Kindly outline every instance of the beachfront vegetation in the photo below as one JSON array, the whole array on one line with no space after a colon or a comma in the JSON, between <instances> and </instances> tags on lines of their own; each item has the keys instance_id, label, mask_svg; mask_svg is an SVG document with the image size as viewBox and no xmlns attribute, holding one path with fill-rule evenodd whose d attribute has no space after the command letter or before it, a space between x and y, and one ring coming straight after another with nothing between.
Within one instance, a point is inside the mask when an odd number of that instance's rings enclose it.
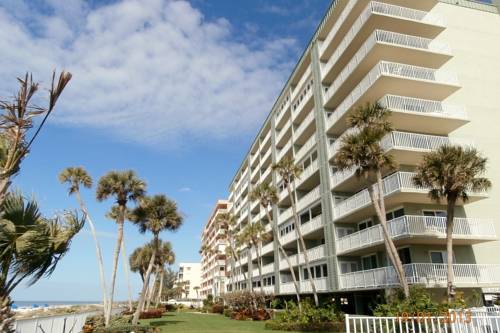
<instances>
[{"instance_id":1,"label":"beachfront vegetation","mask_svg":"<svg viewBox=\"0 0 500 333\"><path fill-rule=\"evenodd\" d=\"M368 189L369 195L382 229L387 256L394 267L405 296L409 297L409 289L402 263L398 252L387 226L383 181L383 173L393 171L396 166L393 156L385 152L381 146L380 142L393 128L389 120L391 111L377 103L369 103L363 106L358 107L348 121L351 131L345 135L342 139L339 151L334 160L334 165L338 171L345 171L354 170L357 177L365 181Z\"/></svg>"},{"instance_id":2,"label":"beachfront vegetation","mask_svg":"<svg viewBox=\"0 0 500 333\"><path fill-rule=\"evenodd\" d=\"M427 153L424 157L423 161L417 168L417 173L413 180L416 185L422 187L429 188L429 194L431 198L438 202L445 201L447 205L446 216L447 272L447 288L448 302L453 302L455 296L455 292L453 270L453 231L455 212L455 207L458 200L467 201L471 193L476 192L484 192L491 188L491 181L481 176L485 174L487 160L474 148L458 146L443 146L433 152Z\"/></svg>"},{"instance_id":3,"label":"beachfront vegetation","mask_svg":"<svg viewBox=\"0 0 500 333\"><path fill-rule=\"evenodd\" d=\"M2 218L0 225L0 332L12 332L13 316L11 309L10 294L22 280L30 279L31 285L44 276L50 275L54 270L58 262L69 249L70 242L74 236L82 227L84 220L69 212L65 213L58 217L49 219L42 216L39 211L37 203L33 200L24 198L21 193L12 193L10 189L13 178L20 173L22 162L29 153L38 136L55 108L57 102L72 76L69 72L62 71L56 80L56 72L53 73L51 86L48 90L48 105L44 107L37 105L33 102L40 88L39 84L34 81L31 75L26 74L24 78L18 78L19 86L18 92L13 98L0 100L0 214ZM37 237L41 239L36 241Z\"/></svg>"}]
</instances>

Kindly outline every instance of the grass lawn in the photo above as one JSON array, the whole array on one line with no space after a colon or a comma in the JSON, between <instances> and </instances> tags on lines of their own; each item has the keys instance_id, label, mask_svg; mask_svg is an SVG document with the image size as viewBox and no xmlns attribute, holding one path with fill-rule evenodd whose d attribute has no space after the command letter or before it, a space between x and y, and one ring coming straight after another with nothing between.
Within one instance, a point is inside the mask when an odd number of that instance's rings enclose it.
<instances>
[{"instance_id":1,"label":"grass lawn","mask_svg":"<svg viewBox=\"0 0 500 333\"><path fill-rule=\"evenodd\" d=\"M181 333L235 333L252 332L250 333L265 332L270 333L279 331L264 330L264 322L244 321L240 321L232 320L221 315L213 314L204 314L184 312L177 313L167 313L161 319L141 320L141 324L151 324L162 328L162 332Z\"/></svg>"}]
</instances>

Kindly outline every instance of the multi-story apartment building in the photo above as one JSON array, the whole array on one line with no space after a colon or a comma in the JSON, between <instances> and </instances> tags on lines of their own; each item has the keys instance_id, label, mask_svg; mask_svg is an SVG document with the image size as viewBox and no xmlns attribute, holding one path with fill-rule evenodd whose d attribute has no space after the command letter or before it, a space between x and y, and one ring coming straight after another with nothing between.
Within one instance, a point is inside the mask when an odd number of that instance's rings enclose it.
<instances>
[{"instance_id":1,"label":"multi-story apartment building","mask_svg":"<svg viewBox=\"0 0 500 333\"><path fill-rule=\"evenodd\" d=\"M201 297L205 298L209 295L216 297L220 296L225 290L226 266L226 259L225 250L227 243L227 231L219 227L216 222L219 215L228 212L230 208L230 203L226 200L218 200L216 205L202 232L202 249L204 249L201 253L202 257L201 286Z\"/></svg>"},{"instance_id":2,"label":"multi-story apartment building","mask_svg":"<svg viewBox=\"0 0 500 333\"><path fill-rule=\"evenodd\" d=\"M176 281L176 285L182 284L185 292L182 296L182 298L190 300L196 300L200 299L201 281L201 263L180 263Z\"/></svg>"},{"instance_id":3,"label":"multi-story apartment building","mask_svg":"<svg viewBox=\"0 0 500 333\"><path fill-rule=\"evenodd\" d=\"M457 208L454 235L454 270L457 287L469 292L473 289L494 292L500 285L500 248L498 240L500 204L500 153L497 145L500 141L500 106L495 102L500 93L500 24L499 7L491 4L460 0L379 0L339 0L333 2L296 66L254 141L229 187L229 198L238 221L238 228L260 221L271 231L266 216L259 204L249 200L249 192L258 183L269 182L279 188L279 205L272 210L273 219L278 222L280 240L291 257L303 294L312 292L307 278L313 277L320 293L332 293L359 311L382 289L398 285L393 269L385 258L382 235L365 186L350 172L337 172L332 163L343 135L348 129L346 120L355 108L368 102L378 102L392 110L391 120L395 129L381 141L382 147L394 156L399 165L398 170L384 175L385 198L388 219L410 283L421 284L443 294L446 283L445 246L445 206L432 202L426 190L412 184L413 173L423 154L447 143L473 145L489 159L488 176L494 185L490 193L474 193L466 204ZM257 258L256 253L243 248L241 261L236 263L228 290L260 285L256 261L263 263L264 290L282 295L294 294L287 263L280 257L274 240L261 245L261 256ZM305 170L295 183L300 225L315 274L311 277L304 273L304 257L298 244L290 206L291 201L272 165L285 157L291 157Z\"/></svg>"}]
</instances>

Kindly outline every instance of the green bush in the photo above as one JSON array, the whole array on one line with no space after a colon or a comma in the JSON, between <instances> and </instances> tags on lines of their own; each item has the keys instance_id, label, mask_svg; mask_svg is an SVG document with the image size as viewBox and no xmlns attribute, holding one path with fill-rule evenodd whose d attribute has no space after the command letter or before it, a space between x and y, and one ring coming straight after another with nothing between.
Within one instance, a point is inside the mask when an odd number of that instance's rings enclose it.
<instances>
[{"instance_id":1,"label":"green bush","mask_svg":"<svg viewBox=\"0 0 500 333\"><path fill-rule=\"evenodd\" d=\"M448 312L449 309L462 309L467 307L463 293L457 292L454 302L450 303L444 298L441 302L434 300L428 290L421 286L410 286L410 296L405 299L403 292L399 289L389 296L386 303L377 305L373 312L375 316L399 316L403 313L407 313L410 315L423 312L435 315L441 315Z\"/></svg>"},{"instance_id":2,"label":"green bush","mask_svg":"<svg viewBox=\"0 0 500 333\"><path fill-rule=\"evenodd\" d=\"M231 317L233 313L234 312L230 309L226 308L225 310L224 308L223 315L226 317Z\"/></svg>"},{"instance_id":3,"label":"green bush","mask_svg":"<svg viewBox=\"0 0 500 333\"><path fill-rule=\"evenodd\" d=\"M99 328L94 332L99 333L128 333L132 332L139 333L155 333L160 332L159 328L148 327L146 326L127 325L123 325L121 326L114 326L107 328Z\"/></svg>"},{"instance_id":4,"label":"green bush","mask_svg":"<svg viewBox=\"0 0 500 333\"><path fill-rule=\"evenodd\" d=\"M341 322L330 322L308 323L307 324L301 323L288 323L278 322L274 320L270 320L265 323L265 329L269 330L290 331L315 332L345 332L344 324Z\"/></svg>"},{"instance_id":5,"label":"green bush","mask_svg":"<svg viewBox=\"0 0 500 333\"><path fill-rule=\"evenodd\" d=\"M211 313L223 314L224 308L223 304L219 303L215 303L217 304L213 304L210 310Z\"/></svg>"}]
</instances>

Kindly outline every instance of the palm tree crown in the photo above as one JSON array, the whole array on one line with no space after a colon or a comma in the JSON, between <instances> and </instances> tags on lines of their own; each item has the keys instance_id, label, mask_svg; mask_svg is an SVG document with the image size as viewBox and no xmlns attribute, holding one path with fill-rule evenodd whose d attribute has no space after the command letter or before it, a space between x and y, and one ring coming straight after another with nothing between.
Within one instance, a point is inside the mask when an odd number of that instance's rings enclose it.
<instances>
[{"instance_id":1,"label":"palm tree crown","mask_svg":"<svg viewBox=\"0 0 500 333\"><path fill-rule=\"evenodd\" d=\"M470 147L454 146L441 146L437 151L426 154L423 162L418 166L416 175L414 178L415 185L427 188L430 188L429 195L434 199L438 201L443 198L455 200L460 199L467 202L470 192L480 192L488 190L492 186L491 182L487 178L481 177L486 171L487 158L482 157L476 149Z\"/></svg>"},{"instance_id":2,"label":"palm tree crown","mask_svg":"<svg viewBox=\"0 0 500 333\"><path fill-rule=\"evenodd\" d=\"M275 187L266 183L261 183L254 188L250 193L250 200L254 201L258 200L261 205L265 208L271 206L276 203L277 203L278 199L277 191Z\"/></svg>"},{"instance_id":3,"label":"palm tree crown","mask_svg":"<svg viewBox=\"0 0 500 333\"><path fill-rule=\"evenodd\" d=\"M164 195L158 195L150 196L142 198L139 206L134 209L131 214L131 220L138 226L141 233L148 231L152 232L156 237L162 230L169 230L173 231L178 229L182 225L183 217L179 214L176 203L168 198Z\"/></svg>"},{"instance_id":4,"label":"palm tree crown","mask_svg":"<svg viewBox=\"0 0 500 333\"><path fill-rule=\"evenodd\" d=\"M68 167L61 172L58 177L60 182L69 184L69 188L68 190L69 194L73 194L79 190L80 186L87 188L91 188L93 183L92 179L85 169L82 167Z\"/></svg>"},{"instance_id":5,"label":"palm tree crown","mask_svg":"<svg viewBox=\"0 0 500 333\"><path fill-rule=\"evenodd\" d=\"M98 183L96 191L96 197L98 201L103 201L112 196L116 197L116 202L123 207L128 201L135 201L144 196L146 188L146 183L137 177L134 171L130 170L125 171L112 171L101 177Z\"/></svg>"},{"instance_id":6,"label":"palm tree crown","mask_svg":"<svg viewBox=\"0 0 500 333\"><path fill-rule=\"evenodd\" d=\"M291 184L294 180L299 178L303 170L303 168L295 164L294 160L293 158L285 157L280 161L272 166L272 169L276 171L282 178L285 184Z\"/></svg>"}]
</instances>

